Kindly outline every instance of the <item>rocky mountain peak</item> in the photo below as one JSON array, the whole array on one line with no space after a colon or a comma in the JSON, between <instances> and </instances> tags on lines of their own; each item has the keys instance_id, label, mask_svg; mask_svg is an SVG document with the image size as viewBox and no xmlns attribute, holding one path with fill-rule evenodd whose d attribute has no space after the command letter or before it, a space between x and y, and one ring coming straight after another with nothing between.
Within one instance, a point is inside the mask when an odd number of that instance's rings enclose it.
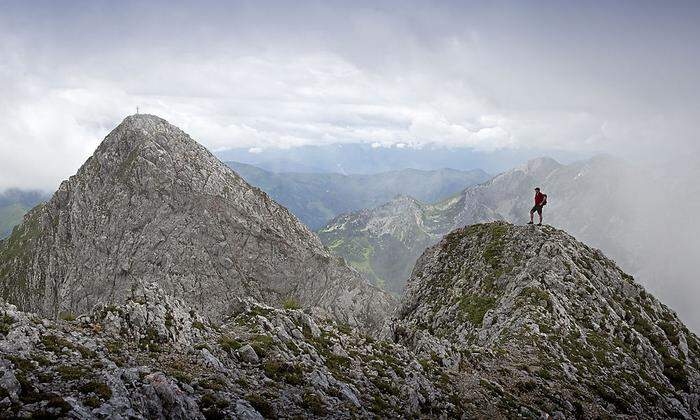
<instances>
[{"instance_id":1,"label":"rocky mountain peak","mask_svg":"<svg viewBox=\"0 0 700 420\"><path fill-rule=\"evenodd\" d=\"M482 362L476 369L506 393L516 394L550 410L583 417L633 415L692 417L699 415L700 379L700 342L666 306L659 302L599 251L582 244L566 233L550 227L514 226L501 221L458 229L445 236L441 242L425 251L416 264L394 324L394 338L428 357L439 357L444 365L460 369L474 369L473 354L478 353Z\"/></svg>"},{"instance_id":2,"label":"rocky mountain peak","mask_svg":"<svg viewBox=\"0 0 700 420\"><path fill-rule=\"evenodd\" d=\"M552 158L548 157L539 157L528 161L523 165L519 168L528 173L533 173L542 172L546 173L558 168L562 166L561 164Z\"/></svg>"},{"instance_id":3,"label":"rocky mountain peak","mask_svg":"<svg viewBox=\"0 0 700 420\"><path fill-rule=\"evenodd\" d=\"M4 298L24 309L55 317L84 313L96 304L109 304L124 298L135 284L156 282L168 293L181 298L210 318L219 319L231 310L238 298L248 297L275 305L288 301L298 305L314 307L331 317L353 325L378 326L393 304L390 296L368 284L339 258L331 256L323 247L317 237L287 210L250 185L180 129L155 116L138 114L128 117L112 131L76 174L66 181L46 204L32 210L8 239L0 243L0 290Z\"/></svg>"}]
</instances>

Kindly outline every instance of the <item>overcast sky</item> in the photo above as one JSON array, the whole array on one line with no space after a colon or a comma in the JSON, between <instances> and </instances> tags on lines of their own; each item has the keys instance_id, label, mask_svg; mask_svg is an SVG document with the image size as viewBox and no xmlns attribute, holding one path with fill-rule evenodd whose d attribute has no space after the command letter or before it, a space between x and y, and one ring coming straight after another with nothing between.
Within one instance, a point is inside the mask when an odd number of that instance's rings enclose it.
<instances>
[{"instance_id":1,"label":"overcast sky","mask_svg":"<svg viewBox=\"0 0 700 420\"><path fill-rule=\"evenodd\" d=\"M441 2L325 2L225 2L3 1L0 16L0 187L52 188L75 171L107 133L135 108L167 118L214 151L235 147L263 148L341 142L421 145L430 143L486 149L529 147L574 150L598 150L633 156L697 156L700 107L700 4L696 2L567 2Z\"/></svg>"}]
</instances>

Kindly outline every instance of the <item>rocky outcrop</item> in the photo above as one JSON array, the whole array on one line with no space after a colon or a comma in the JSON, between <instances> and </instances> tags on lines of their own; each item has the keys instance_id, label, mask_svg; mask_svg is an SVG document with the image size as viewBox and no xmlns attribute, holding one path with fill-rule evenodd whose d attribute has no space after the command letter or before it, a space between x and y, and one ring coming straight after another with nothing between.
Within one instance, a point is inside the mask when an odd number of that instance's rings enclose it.
<instances>
[{"instance_id":1,"label":"rocky outcrop","mask_svg":"<svg viewBox=\"0 0 700 420\"><path fill-rule=\"evenodd\" d=\"M182 301L168 296L154 284L139 287L122 305L105 306L71 321L51 321L18 310L12 305L0 303L0 417L141 418L195 419L200 418L234 418L255 419L279 417L336 418L454 416L464 411L449 373L430 360L419 362L405 347L386 341L378 341L343 324L320 320L300 309L279 309L245 300L238 312L217 325L205 321Z\"/></svg>"},{"instance_id":2,"label":"rocky outcrop","mask_svg":"<svg viewBox=\"0 0 700 420\"><path fill-rule=\"evenodd\" d=\"M398 312L387 326L383 339L376 339L346 324L317 317L312 308L299 309L290 301L283 310L242 298L230 315L213 324L182 300L171 296L155 283L137 283L121 303L96 306L94 310L75 319L49 320L0 302L0 417L139 418L260 418L264 417L341 418L696 418L700 415L700 340L685 327L673 313L595 249L589 248L562 231L547 227L517 227L502 223L491 223L455 230L419 258Z\"/></svg>"},{"instance_id":3,"label":"rocky outcrop","mask_svg":"<svg viewBox=\"0 0 700 420\"><path fill-rule=\"evenodd\" d=\"M415 351L417 358L434 357L442 365L465 374L464 383L471 381L475 375L492 391L493 403L502 415L511 416L517 413L518 407L528 405L555 416L590 418L629 416L647 418L697 418L700 414L700 339L686 328L674 313L647 292L599 251L588 247L564 232L550 227L518 226L495 222L455 230L421 256L415 267L392 330L394 339Z\"/></svg>"},{"instance_id":4,"label":"rocky outcrop","mask_svg":"<svg viewBox=\"0 0 700 420\"><path fill-rule=\"evenodd\" d=\"M249 297L276 305L289 301L316 308L336 320L370 328L379 326L394 304L390 296L368 284L339 258L331 256L316 237L286 209L274 202L264 192L252 187L185 133L156 116L135 115L127 118L111 132L75 176L64 182L48 202L32 210L6 240L0 243L0 292L2 297L21 308L54 317L80 315L98 304L109 305L128 297L135 284L156 282L170 295L183 298L207 318L220 319L232 310L239 298Z\"/></svg>"}]
</instances>

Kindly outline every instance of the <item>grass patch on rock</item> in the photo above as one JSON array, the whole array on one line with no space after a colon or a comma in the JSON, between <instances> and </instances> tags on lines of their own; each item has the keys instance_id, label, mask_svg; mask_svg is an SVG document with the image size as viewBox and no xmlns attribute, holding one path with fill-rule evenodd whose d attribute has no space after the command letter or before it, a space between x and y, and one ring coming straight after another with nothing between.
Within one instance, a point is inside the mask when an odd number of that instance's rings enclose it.
<instances>
[{"instance_id":1,"label":"grass patch on rock","mask_svg":"<svg viewBox=\"0 0 700 420\"><path fill-rule=\"evenodd\" d=\"M474 325L479 327L483 325L483 320L486 312L494 307L496 302L496 299L492 297L488 297L473 295L463 295L459 301L459 308L464 318Z\"/></svg>"}]
</instances>

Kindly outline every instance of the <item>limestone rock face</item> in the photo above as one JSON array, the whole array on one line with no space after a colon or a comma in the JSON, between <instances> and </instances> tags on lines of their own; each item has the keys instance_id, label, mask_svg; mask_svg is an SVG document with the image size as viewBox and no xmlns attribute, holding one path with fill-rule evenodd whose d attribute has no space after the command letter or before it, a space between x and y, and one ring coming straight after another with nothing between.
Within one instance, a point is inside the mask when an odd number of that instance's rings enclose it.
<instances>
[{"instance_id":1,"label":"limestone rock face","mask_svg":"<svg viewBox=\"0 0 700 420\"><path fill-rule=\"evenodd\" d=\"M139 283L114 305L101 305L73 320L50 320L0 301L0 418L62 417L73 418L274 418L278 417L321 418L687 418L700 418L700 341L670 311L603 255L561 231L546 227L517 227L500 222L454 230L419 259L399 309L381 337L373 337L344 323L317 316L314 309L273 308L247 297L240 299L229 314L213 324L182 299L166 293L157 283Z\"/></svg>"},{"instance_id":2,"label":"limestone rock face","mask_svg":"<svg viewBox=\"0 0 700 420\"><path fill-rule=\"evenodd\" d=\"M206 317L221 318L241 296L272 304L293 300L304 306L314 307L338 320L371 328L380 324L393 305L392 297L368 284L340 259L330 255L315 236L286 209L246 182L185 133L156 116L136 115L127 118L111 132L75 176L64 182L49 201L31 211L7 239L0 243L0 291L5 299L23 309L55 317L64 314L81 314L99 303L108 305L126 298L134 285L156 282L169 294L183 298Z\"/></svg>"},{"instance_id":3,"label":"limestone rock face","mask_svg":"<svg viewBox=\"0 0 700 420\"><path fill-rule=\"evenodd\" d=\"M256 419L281 417L314 418L399 418L423 416L453 418L463 412L462 402L451 397L457 392L448 372L432 361L417 362L406 348L388 341L378 341L344 324L324 320L298 309L277 309L245 299L236 312L215 326L204 320L181 300L166 296L156 284L148 284L120 304L102 307L73 321L47 320L0 301L0 418L118 418L181 419L228 418ZM149 323L140 325L145 317Z\"/></svg>"},{"instance_id":4,"label":"limestone rock face","mask_svg":"<svg viewBox=\"0 0 700 420\"><path fill-rule=\"evenodd\" d=\"M514 226L500 221L455 230L421 256L416 265L394 322L392 333L394 340L416 351L416 358L434 357L442 364L464 374L463 383L473 381L474 375L493 389L494 404L501 407L501 414L513 415L508 406L529 406L548 413L587 418L627 415L656 418L697 418L700 414L700 339L686 328L674 313L647 292L599 251L582 244L564 232L550 227ZM468 399L471 391L465 388L464 398Z\"/></svg>"}]
</instances>

